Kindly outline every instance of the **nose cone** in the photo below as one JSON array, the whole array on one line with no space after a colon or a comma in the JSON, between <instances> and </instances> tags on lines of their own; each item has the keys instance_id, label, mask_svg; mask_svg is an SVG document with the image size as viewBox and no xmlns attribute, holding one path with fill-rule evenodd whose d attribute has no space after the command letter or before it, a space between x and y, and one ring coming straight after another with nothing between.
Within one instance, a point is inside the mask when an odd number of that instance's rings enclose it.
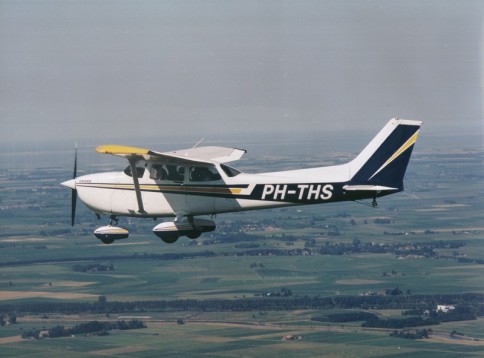
<instances>
[{"instance_id":1,"label":"nose cone","mask_svg":"<svg viewBox=\"0 0 484 358\"><path fill-rule=\"evenodd\" d=\"M74 179L72 179L61 183L61 185L65 186L66 187L71 189L76 190L76 180Z\"/></svg>"}]
</instances>

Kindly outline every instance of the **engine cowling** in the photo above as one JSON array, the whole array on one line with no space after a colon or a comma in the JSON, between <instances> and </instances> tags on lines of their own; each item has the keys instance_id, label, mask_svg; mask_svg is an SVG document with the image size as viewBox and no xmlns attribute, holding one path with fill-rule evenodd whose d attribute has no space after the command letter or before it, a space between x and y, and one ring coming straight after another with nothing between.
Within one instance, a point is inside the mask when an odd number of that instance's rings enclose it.
<instances>
[{"instance_id":1,"label":"engine cowling","mask_svg":"<svg viewBox=\"0 0 484 358\"><path fill-rule=\"evenodd\" d=\"M153 232L165 242L168 243L174 243L178 238L182 236L186 236L192 239L198 238L202 233L214 231L217 225L212 220L195 218L191 221L186 220L180 221L176 221L164 222L159 224L153 228Z\"/></svg>"},{"instance_id":2,"label":"engine cowling","mask_svg":"<svg viewBox=\"0 0 484 358\"><path fill-rule=\"evenodd\" d=\"M103 226L98 228L94 231L94 235L105 244L110 244L116 240L125 239L129 237L129 233L127 229L119 227L109 225L107 226Z\"/></svg>"}]
</instances>

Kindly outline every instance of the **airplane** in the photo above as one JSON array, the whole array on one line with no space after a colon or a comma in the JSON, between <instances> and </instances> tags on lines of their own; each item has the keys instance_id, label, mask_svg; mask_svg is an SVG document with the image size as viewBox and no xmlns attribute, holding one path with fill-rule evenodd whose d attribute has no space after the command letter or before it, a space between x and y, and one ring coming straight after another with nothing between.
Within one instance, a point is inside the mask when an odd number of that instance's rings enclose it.
<instances>
[{"instance_id":1,"label":"airplane","mask_svg":"<svg viewBox=\"0 0 484 358\"><path fill-rule=\"evenodd\" d=\"M344 201L372 200L372 206L377 206L377 198L404 191L403 180L414 145L417 139L422 122L418 121L392 118L354 159L344 164L314 168L252 174L242 172L226 164L240 159L247 152L242 149L215 146L197 147L169 152L158 152L142 148L117 145L100 145L95 152L124 157L129 164L124 171L92 174L77 177L77 149L75 156L73 178L60 184L72 190L71 213L71 225L74 226L77 197L101 220L101 215L110 215L109 225L97 228L93 234L105 244L110 244L117 240L129 238L129 230L118 226L118 217L157 218L173 218L155 226L152 231L166 243L175 243L179 237L198 238L201 234L215 230L215 221L198 216L213 216L223 213L302 205L330 203Z\"/></svg>"}]
</instances>

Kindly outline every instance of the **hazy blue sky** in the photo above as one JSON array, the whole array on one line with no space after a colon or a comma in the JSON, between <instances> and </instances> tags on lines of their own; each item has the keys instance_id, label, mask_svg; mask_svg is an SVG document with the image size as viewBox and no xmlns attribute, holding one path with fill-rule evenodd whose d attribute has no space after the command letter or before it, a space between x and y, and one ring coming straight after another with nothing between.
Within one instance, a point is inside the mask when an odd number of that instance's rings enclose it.
<instances>
[{"instance_id":1,"label":"hazy blue sky","mask_svg":"<svg viewBox=\"0 0 484 358\"><path fill-rule=\"evenodd\" d=\"M456 123L462 124L462 131L483 131L484 33L483 25L484 1L361 1L133 1L52 1L48 0L0 1L0 142L6 143L30 140L52 141L61 138L80 142L85 136L104 144L106 138L113 139L191 134L195 139L226 133L241 135L262 131L289 134L293 132L324 133L328 130L365 129L375 132L393 116L425 120L425 131L436 131Z\"/></svg>"}]
</instances>

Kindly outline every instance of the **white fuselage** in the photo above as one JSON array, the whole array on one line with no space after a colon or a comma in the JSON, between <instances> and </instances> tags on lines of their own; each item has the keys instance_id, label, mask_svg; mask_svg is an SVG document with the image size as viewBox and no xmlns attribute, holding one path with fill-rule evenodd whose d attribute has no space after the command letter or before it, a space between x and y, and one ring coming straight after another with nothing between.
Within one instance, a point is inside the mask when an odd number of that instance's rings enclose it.
<instances>
[{"instance_id":1,"label":"white fuselage","mask_svg":"<svg viewBox=\"0 0 484 358\"><path fill-rule=\"evenodd\" d=\"M148 162L138 162L139 182L144 211L140 212L132 177L128 168L123 172L113 172L85 175L75 179L75 187L82 202L96 213L125 216L150 217L171 217L183 213L191 215L203 215L301 204L308 199L328 200L332 198L334 186L326 183L345 182L348 178L349 172L345 165L322 168L306 169L282 172L257 174L238 173L232 176L225 172L219 164L213 168L220 174L210 180L193 179L191 174L194 168L187 165L184 169L176 168L187 174L177 178L156 177L154 165ZM253 190L260 186L264 187L259 190ZM297 185L292 190L289 185ZM285 201L286 197L295 199ZM322 177L328 180L322 182ZM300 204L297 199L303 199ZM304 183L298 185L290 183Z\"/></svg>"}]
</instances>

